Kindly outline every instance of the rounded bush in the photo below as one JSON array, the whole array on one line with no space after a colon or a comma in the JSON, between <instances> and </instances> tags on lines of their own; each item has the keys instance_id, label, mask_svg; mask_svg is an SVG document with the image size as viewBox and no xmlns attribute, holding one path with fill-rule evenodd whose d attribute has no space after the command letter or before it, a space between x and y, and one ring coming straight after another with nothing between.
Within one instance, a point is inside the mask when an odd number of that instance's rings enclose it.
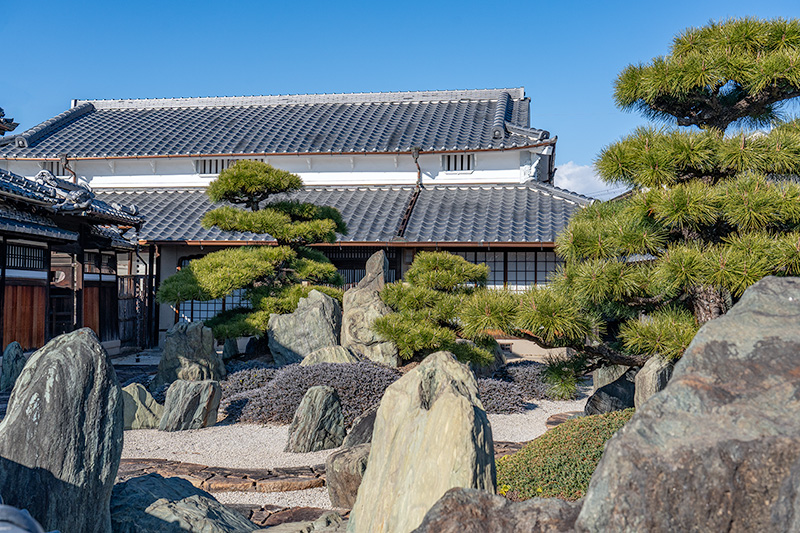
<instances>
[{"instance_id":1,"label":"rounded bush","mask_svg":"<svg viewBox=\"0 0 800 533\"><path fill-rule=\"evenodd\" d=\"M544 374L547 365L533 361L521 361L509 363L501 368L496 374L497 378L515 384L521 391L525 399L553 399L548 394L550 387L545 381Z\"/></svg>"},{"instance_id":2,"label":"rounded bush","mask_svg":"<svg viewBox=\"0 0 800 533\"><path fill-rule=\"evenodd\" d=\"M499 379L477 379L478 388L481 401L486 412L496 414L509 414L524 412L526 402L523 394L519 387L513 383L500 380Z\"/></svg>"},{"instance_id":3,"label":"rounded bush","mask_svg":"<svg viewBox=\"0 0 800 533\"><path fill-rule=\"evenodd\" d=\"M262 387L268 384L279 370L274 368L256 366L229 374L226 379L220 382L223 402L237 394Z\"/></svg>"}]
</instances>

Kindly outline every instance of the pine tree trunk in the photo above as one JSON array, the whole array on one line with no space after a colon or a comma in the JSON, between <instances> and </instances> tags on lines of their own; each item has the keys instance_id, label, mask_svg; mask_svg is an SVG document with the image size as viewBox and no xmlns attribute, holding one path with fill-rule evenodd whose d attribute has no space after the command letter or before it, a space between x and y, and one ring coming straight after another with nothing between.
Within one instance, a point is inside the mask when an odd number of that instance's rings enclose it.
<instances>
[{"instance_id":1,"label":"pine tree trunk","mask_svg":"<svg viewBox=\"0 0 800 533\"><path fill-rule=\"evenodd\" d=\"M694 316L701 325L726 313L730 306L729 301L721 291L713 287L705 286L695 286L690 290Z\"/></svg>"}]
</instances>

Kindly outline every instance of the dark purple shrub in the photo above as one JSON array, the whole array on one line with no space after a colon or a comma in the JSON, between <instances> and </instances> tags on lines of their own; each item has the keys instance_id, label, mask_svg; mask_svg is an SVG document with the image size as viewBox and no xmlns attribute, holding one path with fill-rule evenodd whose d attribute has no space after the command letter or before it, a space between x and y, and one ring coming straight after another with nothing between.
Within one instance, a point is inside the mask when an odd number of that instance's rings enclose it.
<instances>
[{"instance_id":1,"label":"dark purple shrub","mask_svg":"<svg viewBox=\"0 0 800 533\"><path fill-rule=\"evenodd\" d=\"M226 370L228 374L233 374L245 370L265 368L276 368L262 361L255 360L240 361L236 360L234 361L230 361L225 364Z\"/></svg>"},{"instance_id":2,"label":"dark purple shrub","mask_svg":"<svg viewBox=\"0 0 800 533\"><path fill-rule=\"evenodd\" d=\"M525 399L529 400L542 399L553 399L548 396L549 385L544 380L544 376L545 364L533 361L521 361L510 363L506 365L495 374L495 378L504 381L512 383L516 385L522 393Z\"/></svg>"},{"instance_id":3,"label":"dark purple shrub","mask_svg":"<svg viewBox=\"0 0 800 533\"><path fill-rule=\"evenodd\" d=\"M223 403L235 395L247 391L263 387L273 379L279 369L266 367L250 367L252 368L237 371L228 375L225 380L220 382Z\"/></svg>"},{"instance_id":4,"label":"dark purple shrub","mask_svg":"<svg viewBox=\"0 0 800 533\"><path fill-rule=\"evenodd\" d=\"M487 413L502 414L507 414L518 413L524 411L526 402L522 391L513 383L496 379L481 378L477 380L479 395L484 408Z\"/></svg>"}]
</instances>

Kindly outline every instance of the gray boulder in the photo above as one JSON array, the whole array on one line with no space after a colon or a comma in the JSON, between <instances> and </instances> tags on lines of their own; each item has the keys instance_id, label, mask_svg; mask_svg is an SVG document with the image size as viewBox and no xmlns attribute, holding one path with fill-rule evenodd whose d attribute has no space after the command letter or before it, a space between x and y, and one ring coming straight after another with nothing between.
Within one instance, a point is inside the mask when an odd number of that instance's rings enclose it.
<instances>
[{"instance_id":1,"label":"gray boulder","mask_svg":"<svg viewBox=\"0 0 800 533\"><path fill-rule=\"evenodd\" d=\"M581 507L581 502L568 502L552 498L533 498L516 504L503 497L494 495L484 491L465 488L453 488L446 493L427 513L415 533L574 533L574 525Z\"/></svg>"},{"instance_id":2,"label":"gray boulder","mask_svg":"<svg viewBox=\"0 0 800 533\"><path fill-rule=\"evenodd\" d=\"M222 356L223 361L230 359L234 357L239 354L239 351L237 339L230 338L225 340L223 347Z\"/></svg>"},{"instance_id":3,"label":"gray boulder","mask_svg":"<svg viewBox=\"0 0 800 533\"><path fill-rule=\"evenodd\" d=\"M391 313L392 309L380 299L380 292L385 285L388 276L389 264L384 251L380 250L371 256L366 265L366 275L357 286L346 291L343 298L343 306L341 344L352 351L378 363L396 368L400 363L397 346L383 338L372 330L372 325L376 319Z\"/></svg>"},{"instance_id":4,"label":"gray boulder","mask_svg":"<svg viewBox=\"0 0 800 533\"><path fill-rule=\"evenodd\" d=\"M327 386L316 386L308 389L296 411L289 429L288 442L285 451L296 453L304 453L335 448L341 445L345 435L344 421L340 399L334 388Z\"/></svg>"},{"instance_id":5,"label":"gray boulder","mask_svg":"<svg viewBox=\"0 0 800 533\"><path fill-rule=\"evenodd\" d=\"M87 327L58 337L32 355L18 379L10 398L6 415L0 424L0 492L6 504L28 511L45 529L74 533L111 533L109 503L122 452L123 434L123 404L121 390L108 356L94 333Z\"/></svg>"},{"instance_id":6,"label":"gray boulder","mask_svg":"<svg viewBox=\"0 0 800 533\"><path fill-rule=\"evenodd\" d=\"M593 379L593 390L596 391L606 385L612 383L625 374L631 367L620 365L608 365L597 369L592 373Z\"/></svg>"},{"instance_id":7,"label":"gray boulder","mask_svg":"<svg viewBox=\"0 0 800 533\"><path fill-rule=\"evenodd\" d=\"M333 298L316 290L312 290L306 298L301 298L295 312L288 314L271 314L268 324L268 338L269 348L276 364L283 365L299 362L307 355L321 348L339 345L342 313L339 303Z\"/></svg>"},{"instance_id":8,"label":"gray boulder","mask_svg":"<svg viewBox=\"0 0 800 533\"><path fill-rule=\"evenodd\" d=\"M378 407L377 405L362 413L359 417L355 419L342 444L343 447L352 447L371 442Z\"/></svg>"},{"instance_id":9,"label":"gray boulder","mask_svg":"<svg viewBox=\"0 0 800 533\"><path fill-rule=\"evenodd\" d=\"M114 533L234 533L255 531L257 527L238 513L227 508L221 504L210 494L193 486L189 481L176 477L164 478L156 473L130 479L115 486L111 500L111 516Z\"/></svg>"},{"instance_id":10,"label":"gray boulder","mask_svg":"<svg viewBox=\"0 0 800 533\"><path fill-rule=\"evenodd\" d=\"M15 341L8 344L3 353L2 368L2 372L0 375L0 392L4 392L11 391L17 379L25 365L27 360L24 354L21 345Z\"/></svg>"},{"instance_id":11,"label":"gray boulder","mask_svg":"<svg viewBox=\"0 0 800 533\"><path fill-rule=\"evenodd\" d=\"M226 370L222 360L216 352L214 344L214 339L211 329L204 326L202 322L179 322L167 332L164 347L156 376L150 385L150 390L154 391L179 379L188 381L221 380L226 377Z\"/></svg>"},{"instance_id":12,"label":"gray boulder","mask_svg":"<svg viewBox=\"0 0 800 533\"><path fill-rule=\"evenodd\" d=\"M590 415L602 414L610 412L634 407L635 384L635 380L638 368L631 368L613 382L602 387L596 390L588 399L584 409L584 415Z\"/></svg>"},{"instance_id":13,"label":"gray boulder","mask_svg":"<svg viewBox=\"0 0 800 533\"><path fill-rule=\"evenodd\" d=\"M388 387L381 401L376 417L368 464L349 520L348 531L356 533L382 531L411 531L421 523L425 514L446 491L454 487L469 487L494 492L496 484L494 454L491 427L478 395L477 383L470 369L456 360L451 352L438 352L429 356L416 368Z\"/></svg>"},{"instance_id":14,"label":"gray boulder","mask_svg":"<svg viewBox=\"0 0 800 533\"><path fill-rule=\"evenodd\" d=\"M348 448L344 448L329 455L326 461L326 485L332 505L337 508L352 508L355 502L359 487L366 471L371 445L367 443Z\"/></svg>"},{"instance_id":15,"label":"gray boulder","mask_svg":"<svg viewBox=\"0 0 800 533\"><path fill-rule=\"evenodd\" d=\"M221 395L221 389L219 383L211 380L199 381L189 381L179 380L172 383L167 391L163 414L157 429L164 431L174 431L196 429L213 426L216 422Z\"/></svg>"},{"instance_id":16,"label":"gray boulder","mask_svg":"<svg viewBox=\"0 0 800 533\"><path fill-rule=\"evenodd\" d=\"M703 325L676 366L666 389L650 398L609 442L591 481L577 524L578 531L797 531L797 492L800 451L800 279L766 277L749 288L728 313Z\"/></svg>"},{"instance_id":17,"label":"gray boulder","mask_svg":"<svg viewBox=\"0 0 800 533\"><path fill-rule=\"evenodd\" d=\"M272 526L266 529L255 530L258 532L271 533L344 533L346 530L346 521L337 512L330 511L325 513L317 519L313 520L297 522L290 522Z\"/></svg>"},{"instance_id":18,"label":"gray boulder","mask_svg":"<svg viewBox=\"0 0 800 533\"><path fill-rule=\"evenodd\" d=\"M674 362L658 356L653 356L645 363L636 375L635 380L635 388L634 403L637 410L652 396L665 388L671 377L674 370Z\"/></svg>"},{"instance_id":19,"label":"gray boulder","mask_svg":"<svg viewBox=\"0 0 800 533\"><path fill-rule=\"evenodd\" d=\"M139 383L132 383L122 389L122 395L124 406L124 429L128 430L133 429L153 429L158 428L160 420L163 414L164 407L156 401L145 387Z\"/></svg>"},{"instance_id":20,"label":"gray boulder","mask_svg":"<svg viewBox=\"0 0 800 533\"><path fill-rule=\"evenodd\" d=\"M330 346L318 349L304 357L300 364L302 366L309 366L321 363L356 363L362 360L348 349L341 346Z\"/></svg>"}]
</instances>

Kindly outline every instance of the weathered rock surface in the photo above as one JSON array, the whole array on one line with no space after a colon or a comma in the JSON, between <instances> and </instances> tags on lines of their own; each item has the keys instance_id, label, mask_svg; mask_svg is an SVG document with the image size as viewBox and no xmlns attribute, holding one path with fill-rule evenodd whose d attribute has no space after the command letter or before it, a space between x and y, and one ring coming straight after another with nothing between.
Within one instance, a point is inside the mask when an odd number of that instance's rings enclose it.
<instances>
[{"instance_id":1,"label":"weathered rock surface","mask_svg":"<svg viewBox=\"0 0 800 533\"><path fill-rule=\"evenodd\" d=\"M800 279L767 277L752 286L726 315L704 324L676 366L671 380L663 391L649 399L627 424L610 440L592 479L577 524L578 531L796 531L800 507L795 506L800 444Z\"/></svg>"},{"instance_id":2,"label":"weathered rock surface","mask_svg":"<svg viewBox=\"0 0 800 533\"><path fill-rule=\"evenodd\" d=\"M0 375L0 392L4 392L11 391L17 379L25 365L27 360L21 346L18 342L15 341L8 344L3 353L2 372Z\"/></svg>"},{"instance_id":3,"label":"weathered rock surface","mask_svg":"<svg viewBox=\"0 0 800 533\"><path fill-rule=\"evenodd\" d=\"M345 434L344 421L340 399L337 392L330 386L316 386L310 388L303 397L290 426L288 441L285 451L296 453L304 453L335 448L342 444Z\"/></svg>"},{"instance_id":4,"label":"weathered rock surface","mask_svg":"<svg viewBox=\"0 0 800 533\"><path fill-rule=\"evenodd\" d=\"M428 509L449 489L455 487L469 487L495 492L496 478L491 427L478 395L477 384L472 372L449 352L438 352L429 356L416 368L387 388L377 413L368 464L348 525L348 531L356 533L381 531L394 532L409 532L419 525Z\"/></svg>"},{"instance_id":5,"label":"weathered rock surface","mask_svg":"<svg viewBox=\"0 0 800 533\"><path fill-rule=\"evenodd\" d=\"M321 363L356 363L362 360L350 350L341 346L329 346L318 349L304 357L300 364L302 366L308 366Z\"/></svg>"},{"instance_id":6,"label":"weathered rock surface","mask_svg":"<svg viewBox=\"0 0 800 533\"><path fill-rule=\"evenodd\" d=\"M128 481L115 485L111 502L111 515L114 533L227 533L250 532L256 530L257 526L239 514L223 506L210 494L193 486L189 481L179 478L164 478L156 473L129 479Z\"/></svg>"},{"instance_id":7,"label":"weathered rock surface","mask_svg":"<svg viewBox=\"0 0 800 533\"><path fill-rule=\"evenodd\" d=\"M581 502L568 502L552 498L535 498L518 503L514 503L504 497L491 494L480 490L461 488L453 488L446 493L428 512L415 533L572 533L581 507Z\"/></svg>"},{"instance_id":8,"label":"weathered rock surface","mask_svg":"<svg viewBox=\"0 0 800 533\"><path fill-rule=\"evenodd\" d=\"M338 508L352 508L353 506L367 466L371 445L367 443L348 448L344 448L331 454L326 461L326 483L332 506Z\"/></svg>"},{"instance_id":9,"label":"weathered rock surface","mask_svg":"<svg viewBox=\"0 0 800 533\"><path fill-rule=\"evenodd\" d=\"M132 383L122 389L122 395L124 406L124 429L157 429L165 408L155 400L145 387L138 383Z\"/></svg>"},{"instance_id":10,"label":"weathered rock surface","mask_svg":"<svg viewBox=\"0 0 800 533\"><path fill-rule=\"evenodd\" d=\"M218 410L221 397L221 389L219 383L213 380L197 381L178 380L172 383L167 391L164 409L158 428L163 431L174 431L203 428L212 426L216 423Z\"/></svg>"},{"instance_id":11,"label":"weathered rock surface","mask_svg":"<svg viewBox=\"0 0 800 533\"><path fill-rule=\"evenodd\" d=\"M609 365L597 369L592 373L593 379L593 390L596 391L604 386L614 382L628 371L631 367L620 365Z\"/></svg>"},{"instance_id":12,"label":"weathered rock surface","mask_svg":"<svg viewBox=\"0 0 800 533\"><path fill-rule=\"evenodd\" d=\"M504 366L507 362L505 355L499 344L495 343L494 349L492 351L494 357L492 363L485 366L481 366L476 364L470 363L470 367L478 378L491 378L495 372ZM474 347L478 346L473 341L466 339L457 339L457 344L467 344Z\"/></svg>"},{"instance_id":13,"label":"weathered rock surface","mask_svg":"<svg viewBox=\"0 0 800 533\"><path fill-rule=\"evenodd\" d=\"M257 530L257 532L272 533L344 533L346 530L346 521L336 512L330 511L325 513L317 519L312 521L293 522L281 524L264 529Z\"/></svg>"},{"instance_id":14,"label":"weathered rock surface","mask_svg":"<svg viewBox=\"0 0 800 533\"><path fill-rule=\"evenodd\" d=\"M607 413L612 411L623 410L634 406L635 384L635 380L638 369L632 367L624 374L611 383L603 386L595 391L588 399L584 409L584 415L593 415Z\"/></svg>"},{"instance_id":15,"label":"weathered rock surface","mask_svg":"<svg viewBox=\"0 0 800 533\"><path fill-rule=\"evenodd\" d=\"M179 379L188 381L221 380L226 376L226 371L222 360L215 351L213 335L211 329L204 326L202 322L179 322L167 332L164 347L156 376L150 385L150 390L154 391L160 387Z\"/></svg>"},{"instance_id":16,"label":"weathered rock surface","mask_svg":"<svg viewBox=\"0 0 800 533\"><path fill-rule=\"evenodd\" d=\"M238 341L234 338L230 338L225 340L223 347L222 356L223 361L230 359L234 357L239 354Z\"/></svg>"},{"instance_id":17,"label":"weathered rock surface","mask_svg":"<svg viewBox=\"0 0 800 533\"><path fill-rule=\"evenodd\" d=\"M645 363L636 375L635 380L635 388L634 403L637 410L652 396L665 388L671 377L674 370L674 362L657 356L653 356Z\"/></svg>"},{"instance_id":18,"label":"weathered rock surface","mask_svg":"<svg viewBox=\"0 0 800 533\"><path fill-rule=\"evenodd\" d=\"M301 298L295 312L288 314L272 314L269 320L268 338L269 348L276 364L283 365L299 362L307 355L321 348L339 345L342 313L339 303L333 298L316 290L312 290L307 298Z\"/></svg>"},{"instance_id":19,"label":"weathered rock surface","mask_svg":"<svg viewBox=\"0 0 800 533\"><path fill-rule=\"evenodd\" d=\"M372 439L372 435L374 427L375 419L377 414L378 406L376 405L363 413L357 418L354 421L342 444L343 447L353 447L361 444L370 443Z\"/></svg>"},{"instance_id":20,"label":"weathered rock surface","mask_svg":"<svg viewBox=\"0 0 800 533\"><path fill-rule=\"evenodd\" d=\"M385 285L388 276L389 266L385 253L381 250L372 255L366 263L366 275L357 286L346 291L343 298L343 308L341 342L342 346L349 348L356 353L381 364L397 368L399 364L398 350L396 346L379 335L372 330L372 325L376 319L391 313L391 308L381 301L379 293Z\"/></svg>"},{"instance_id":21,"label":"weathered rock surface","mask_svg":"<svg viewBox=\"0 0 800 533\"><path fill-rule=\"evenodd\" d=\"M7 414L0 424L0 492L6 504L27 510L45 529L74 533L111 533L109 506L111 492L120 462L123 438L123 404L121 390L108 356L93 332L86 327L77 331L57 337L32 355L18 379L9 401Z\"/></svg>"}]
</instances>

